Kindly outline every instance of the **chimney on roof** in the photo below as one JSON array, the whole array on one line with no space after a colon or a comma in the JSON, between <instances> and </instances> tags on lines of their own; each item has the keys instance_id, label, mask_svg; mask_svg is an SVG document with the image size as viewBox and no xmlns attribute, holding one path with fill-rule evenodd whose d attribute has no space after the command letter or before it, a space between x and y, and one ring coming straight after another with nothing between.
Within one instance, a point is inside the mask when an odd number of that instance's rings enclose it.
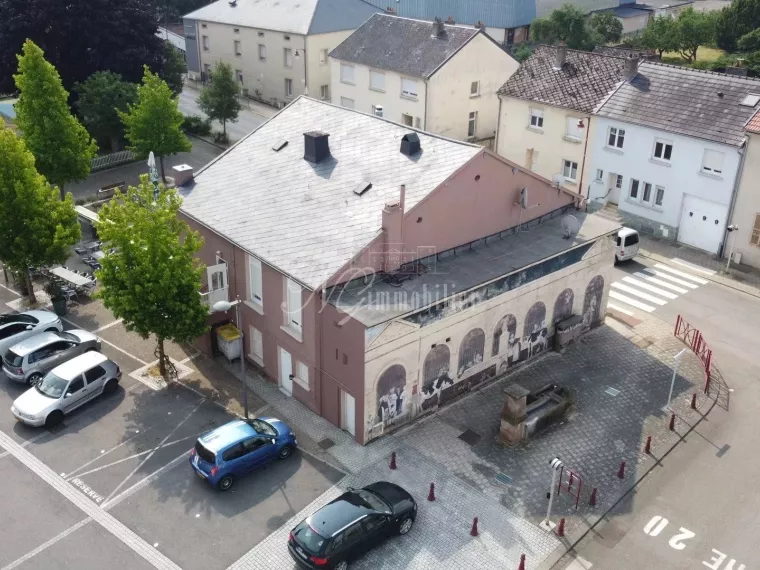
<instances>
[{"instance_id":1,"label":"chimney on roof","mask_svg":"<svg viewBox=\"0 0 760 570\"><path fill-rule=\"evenodd\" d=\"M315 164L319 163L326 158L330 156L329 144L328 141L329 134L318 131L304 132L304 145L305 143L304 159Z\"/></svg>"},{"instance_id":2,"label":"chimney on roof","mask_svg":"<svg viewBox=\"0 0 760 570\"><path fill-rule=\"evenodd\" d=\"M401 141L400 152L405 155L411 157L415 155L420 152L421 146L419 136L415 133L407 133L402 137Z\"/></svg>"},{"instance_id":3,"label":"chimney on roof","mask_svg":"<svg viewBox=\"0 0 760 570\"><path fill-rule=\"evenodd\" d=\"M479 20L478 21L475 26L476 28L481 29L485 29L485 26L483 22Z\"/></svg>"},{"instance_id":4,"label":"chimney on roof","mask_svg":"<svg viewBox=\"0 0 760 570\"><path fill-rule=\"evenodd\" d=\"M400 185L400 193L398 199L391 199L386 203L382 213L382 228L385 234L383 270L387 272L393 271L402 265L403 239L402 227L405 205L405 185Z\"/></svg>"},{"instance_id":5,"label":"chimney on roof","mask_svg":"<svg viewBox=\"0 0 760 570\"><path fill-rule=\"evenodd\" d=\"M635 77L637 73L638 63L638 59L632 56L625 59L624 76L626 80L630 81Z\"/></svg>"},{"instance_id":6,"label":"chimney on roof","mask_svg":"<svg viewBox=\"0 0 760 570\"><path fill-rule=\"evenodd\" d=\"M556 57L555 62L554 69L558 71L562 69L566 62L567 51L567 47L564 42L556 46Z\"/></svg>"},{"instance_id":7,"label":"chimney on roof","mask_svg":"<svg viewBox=\"0 0 760 570\"><path fill-rule=\"evenodd\" d=\"M448 16L446 23L452 25L456 24L454 19L453 16Z\"/></svg>"},{"instance_id":8,"label":"chimney on roof","mask_svg":"<svg viewBox=\"0 0 760 570\"><path fill-rule=\"evenodd\" d=\"M444 29L444 24L440 18L436 17L433 22L433 28L432 37L441 37L444 33L445 27Z\"/></svg>"},{"instance_id":9,"label":"chimney on roof","mask_svg":"<svg viewBox=\"0 0 760 570\"><path fill-rule=\"evenodd\" d=\"M390 6L389 5L386 9L386 13L395 15L396 14L396 10L394 7Z\"/></svg>"}]
</instances>

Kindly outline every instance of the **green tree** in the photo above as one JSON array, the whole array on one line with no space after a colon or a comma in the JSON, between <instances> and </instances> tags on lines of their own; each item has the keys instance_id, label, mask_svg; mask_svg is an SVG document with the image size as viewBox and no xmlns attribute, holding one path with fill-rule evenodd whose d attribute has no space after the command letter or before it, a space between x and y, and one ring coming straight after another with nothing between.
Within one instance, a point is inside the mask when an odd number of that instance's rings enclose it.
<instances>
[{"instance_id":1,"label":"green tree","mask_svg":"<svg viewBox=\"0 0 760 570\"><path fill-rule=\"evenodd\" d=\"M603 43L619 42L622 36L623 28L622 22L611 12L606 11L596 13L591 17L590 24L591 29L597 33L601 38Z\"/></svg>"},{"instance_id":2,"label":"green tree","mask_svg":"<svg viewBox=\"0 0 760 570\"><path fill-rule=\"evenodd\" d=\"M127 112L117 111L126 129L126 137L130 144L130 148L141 157L147 157L152 150L159 159L162 178L165 182L164 157L191 150L191 144L181 129L184 118L178 107L178 103L167 83L151 72L146 65L142 84L138 88L138 102L129 106Z\"/></svg>"},{"instance_id":3,"label":"green tree","mask_svg":"<svg viewBox=\"0 0 760 570\"><path fill-rule=\"evenodd\" d=\"M90 164L97 147L86 130L70 111L67 101L69 94L63 87L60 77L54 67L44 59L42 50L28 39L24 44L22 55L18 56L18 72L14 78L20 93L18 101L15 105L17 126L21 131L26 145L35 157L37 170L59 189L62 201L64 197L64 185L69 182L84 179L90 174Z\"/></svg>"},{"instance_id":4,"label":"green tree","mask_svg":"<svg viewBox=\"0 0 760 570\"><path fill-rule=\"evenodd\" d=\"M126 111L129 105L135 102L137 98L137 84L123 82L120 75L107 71L101 71L93 74L83 83L76 83L75 89L79 96L76 103L80 115L86 127L92 136L100 142L109 141L112 151L118 151L124 128L116 110Z\"/></svg>"},{"instance_id":5,"label":"green tree","mask_svg":"<svg viewBox=\"0 0 760 570\"><path fill-rule=\"evenodd\" d=\"M737 46L740 51L745 52L754 52L760 50L760 27L742 36L738 39Z\"/></svg>"},{"instance_id":6,"label":"green tree","mask_svg":"<svg viewBox=\"0 0 760 570\"><path fill-rule=\"evenodd\" d=\"M200 294L202 267L195 255L203 245L202 237L176 216L182 201L175 189L167 190L160 184L158 198L154 203L154 187L144 174L138 187L129 187L126 196L117 191L115 198L104 205L99 212L98 234L109 248L115 248L115 252L106 255L97 274L100 285L98 295L117 318L122 318L127 329L147 339L153 333L157 342L156 351L161 376L168 381L167 370L171 366L164 347L165 340L188 344L207 331L208 308L201 300Z\"/></svg>"},{"instance_id":7,"label":"green tree","mask_svg":"<svg viewBox=\"0 0 760 570\"><path fill-rule=\"evenodd\" d=\"M182 91L184 83L184 74L187 73L187 66L182 53L169 42L165 41L164 45L163 62L161 71L159 75L169 86L175 96L178 96Z\"/></svg>"},{"instance_id":8,"label":"green tree","mask_svg":"<svg viewBox=\"0 0 760 570\"><path fill-rule=\"evenodd\" d=\"M518 62L522 62L528 59L532 55L533 51L526 43L519 44L514 50L513 55Z\"/></svg>"},{"instance_id":9,"label":"green tree","mask_svg":"<svg viewBox=\"0 0 760 570\"><path fill-rule=\"evenodd\" d=\"M733 0L730 5L722 9L716 16L715 40L718 47L728 52L736 51L739 38L760 27L760 0Z\"/></svg>"},{"instance_id":10,"label":"green tree","mask_svg":"<svg viewBox=\"0 0 760 570\"><path fill-rule=\"evenodd\" d=\"M560 8L552 11L548 17L535 19L531 24L531 35L534 40L545 43L565 42L570 49L587 49L590 43L589 38L589 30L586 25L586 14L574 5L563 4Z\"/></svg>"},{"instance_id":11,"label":"green tree","mask_svg":"<svg viewBox=\"0 0 760 570\"><path fill-rule=\"evenodd\" d=\"M37 304L28 267L62 263L68 258L70 248L80 239L80 229L71 194L67 195L63 201L59 200L58 194L36 170L34 157L20 138L8 129L0 126L0 259L13 270L24 275L30 304Z\"/></svg>"},{"instance_id":12,"label":"green tree","mask_svg":"<svg viewBox=\"0 0 760 570\"><path fill-rule=\"evenodd\" d=\"M223 134L226 140L226 121L236 122L241 106L238 96L240 89L239 85L235 79L230 65L220 61L216 63L212 75L212 80L209 86L204 88L198 100L200 108L210 119L221 121L223 128Z\"/></svg>"},{"instance_id":13,"label":"green tree","mask_svg":"<svg viewBox=\"0 0 760 570\"><path fill-rule=\"evenodd\" d=\"M678 49L677 34L675 20L669 16L659 15L654 18L645 29L641 37L641 44L648 49L657 50L660 59L665 51L674 51Z\"/></svg>"},{"instance_id":14,"label":"green tree","mask_svg":"<svg viewBox=\"0 0 760 570\"><path fill-rule=\"evenodd\" d=\"M677 45L677 49L683 58L690 63L696 61L699 46L711 43L713 41L715 33L715 19L711 13L697 11L690 6L679 14L675 21L675 34Z\"/></svg>"}]
</instances>

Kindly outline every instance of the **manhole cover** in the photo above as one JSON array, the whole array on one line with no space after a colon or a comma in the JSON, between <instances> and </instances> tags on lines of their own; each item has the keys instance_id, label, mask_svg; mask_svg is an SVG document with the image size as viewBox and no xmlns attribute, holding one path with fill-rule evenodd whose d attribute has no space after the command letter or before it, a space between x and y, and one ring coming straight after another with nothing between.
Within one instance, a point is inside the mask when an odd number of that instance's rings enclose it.
<instances>
[{"instance_id":1,"label":"manhole cover","mask_svg":"<svg viewBox=\"0 0 760 570\"><path fill-rule=\"evenodd\" d=\"M459 436L459 439L465 442L470 445L474 445L480 441L481 436L472 430L468 429Z\"/></svg>"},{"instance_id":2,"label":"manhole cover","mask_svg":"<svg viewBox=\"0 0 760 570\"><path fill-rule=\"evenodd\" d=\"M511 477L504 473L500 473L496 475L495 479L500 482L504 484L510 484L512 481Z\"/></svg>"},{"instance_id":3,"label":"manhole cover","mask_svg":"<svg viewBox=\"0 0 760 570\"><path fill-rule=\"evenodd\" d=\"M335 442L329 438L326 438L318 442L318 446L322 449L325 450L329 449L335 445Z\"/></svg>"},{"instance_id":4,"label":"manhole cover","mask_svg":"<svg viewBox=\"0 0 760 570\"><path fill-rule=\"evenodd\" d=\"M620 392L620 391L611 387L607 388L604 392L612 396L617 396Z\"/></svg>"}]
</instances>

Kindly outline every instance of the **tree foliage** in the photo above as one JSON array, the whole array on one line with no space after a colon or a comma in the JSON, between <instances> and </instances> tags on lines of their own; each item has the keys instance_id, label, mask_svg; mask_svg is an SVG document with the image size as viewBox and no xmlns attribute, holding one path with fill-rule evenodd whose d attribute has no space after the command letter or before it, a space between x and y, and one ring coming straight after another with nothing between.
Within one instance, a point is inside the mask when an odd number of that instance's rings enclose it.
<instances>
[{"instance_id":1,"label":"tree foliage","mask_svg":"<svg viewBox=\"0 0 760 570\"><path fill-rule=\"evenodd\" d=\"M15 105L16 115L15 123L21 131L25 144L35 157L37 170L53 184L58 186L63 200L63 187L67 182L85 179L90 173L90 162L96 151L96 145L86 130L72 114L68 106L68 95L54 66L45 60L42 50L29 39L24 43L22 55L18 56L18 73L13 77L20 93L18 101Z\"/></svg>"},{"instance_id":2,"label":"tree foliage","mask_svg":"<svg viewBox=\"0 0 760 570\"><path fill-rule=\"evenodd\" d=\"M535 19L531 24L531 36L534 40L544 43L550 43L565 42L570 49L592 49L596 38L592 37L591 31L586 24L586 14L574 5L564 4L560 8L551 12L548 17Z\"/></svg>"},{"instance_id":3,"label":"tree foliage","mask_svg":"<svg viewBox=\"0 0 760 570\"><path fill-rule=\"evenodd\" d=\"M182 92L184 81L184 76L187 72L187 66L183 54L168 41L165 40L161 72L158 74L169 86L173 94L177 96Z\"/></svg>"},{"instance_id":4,"label":"tree foliage","mask_svg":"<svg viewBox=\"0 0 760 570\"><path fill-rule=\"evenodd\" d=\"M156 36L156 15L155 0L0 0L0 93L11 93L14 89L12 75L16 67L14 54L18 53L26 39L31 39L47 53L52 64L58 69L66 89L71 89L76 82L83 82L95 71L108 70L120 74L126 81L139 82L144 63L156 71L161 67L162 39Z\"/></svg>"},{"instance_id":5,"label":"tree foliage","mask_svg":"<svg viewBox=\"0 0 760 570\"><path fill-rule=\"evenodd\" d=\"M230 65L219 60L212 71L212 80L209 86L204 88L198 100L199 107L210 119L221 121L223 128L223 134L226 139L226 121L236 122L241 106L238 96L241 88L235 79Z\"/></svg>"},{"instance_id":6,"label":"tree foliage","mask_svg":"<svg viewBox=\"0 0 760 570\"><path fill-rule=\"evenodd\" d=\"M208 307L202 303L200 293L202 267L195 256L204 243L201 236L176 216L182 201L175 189L168 190L159 185L158 199L154 202L154 188L144 174L138 187L129 187L126 196L117 191L115 198L104 205L99 212L98 234L107 246L116 250L106 255L97 274L100 285L98 295L117 318L124 319L125 327L145 338L155 334L161 376L167 380L167 359L164 348L165 340L188 344L207 331Z\"/></svg>"},{"instance_id":7,"label":"tree foliage","mask_svg":"<svg viewBox=\"0 0 760 570\"><path fill-rule=\"evenodd\" d=\"M69 250L80 238L80 229L71 194L60 202L57 193L36 170L34 158L21 139L8 129L0 126L0 259L13 270L25 275L30 304L35 304L36 300L28 270L30 266L48 265L62 263L68 258Z\"/></svg>"},{"instance_id":8,"label":"tree foliage","mask_svg":"<svg viewBox=\"0 0 760 570\"><path fill-rule=\"evenodd\" d=\"M591 29L601 38L603 43L619 42L622 36L623 28L622 22L611 12L605 11L596 13L591 17L590 24Z\"/></svg>"},{"instance_id":9,"label":"tree foliage","mask_svg":"<svg viewBox=\"0 0 760 570\"><path fill-rule=\"evenodd\" d=\"M181 17L206 5L214 0L157 0L157 7L159 15L162 21L171 22L179 21Z\"/></svg>"},{"instance_id":10,"label":"tree foliage","mask_svg":"<svg viewBox=\"0 0 760 570\"><path fill-rule=\"evenodd\" d=\"M760 27L760 0L734 0L731 4L720 11L716 16L715 40L718 47L728 52L736 51L739 38Z\"/></svg>"},{"instance_id":11,"label":"tree foliage","mask_svg":"<svg viewBox=\"0 0 760 570\"><path fill-rule=\"evenodd\" d=\"M760 27L742 36L738 39L737 46L740 51L745 52L751 52L760 51Z\"/></svg>"},{"instance_id":12,"label":"tree foliage","mask_svg":"<svg viewBox=\"0 0 760 570\"><path fill-rule=\"evenodd\" d=\"M686 61L690 63L696 61L699 46L711 43L714 39L715 25L715 18L712 13L698 11L691 6L680 12L675 21L676 41L678 46L677 50Z\"/></svg>"},{"instance_id":13,"label":"tree foliage","mask_svg":"<svg viewBox=\"0 0 760 570\"><path fill-rule=\"evenodd\" d=\"M132 83L124 82L119 75L108 71L101 71L93 74L83 83L76 83L75 89L79 96L76 103L80 115L88 131L99 142L109 141L112 152L117 150L124 131L123 125L116 110L126 111L129 105L135 102L137 98L137 86Z\"/></svg>"},{"instance_id":14,"label":"tree foliage","mask_svg":"<svg viewBox=\"0 0 760 570\"><path fill-rule=\"evenodd\" d=\"M178 107L178 103L167 83L151 72L146 65L142 84L137 88L138 96L137 102L129 106L127 112L117 111L126 129L126 137L130 144L130 148L140 157L147 157L151 151L160 158L161 176L165 180L163 157L191 150L191 144L181 129L184 118Z\"/></svg>"},{"instance_id":15,"label":"tree foliage","mask_svg":"<svg viewBox=\"0 0 760 570\"><path fill-rule=\"evenodd\" d=\"M641 37L641 42L645 48L656 50L661 58L664 52L675 51L678 49L676 26L675 19L665 15L657 15L649 24L645 29Z\"/></svg>"},{"instance_id":16,"label":"tree foliage","mask_svg":"<svg viewBox=\"0 0 760 570\"><path fill-rule=\"evenodd\" d=\"M513 55L517 61L521 63L526 60L532 55L533 51L526 43L522 43L514 49Z\"/></svg>"}]
</instances>

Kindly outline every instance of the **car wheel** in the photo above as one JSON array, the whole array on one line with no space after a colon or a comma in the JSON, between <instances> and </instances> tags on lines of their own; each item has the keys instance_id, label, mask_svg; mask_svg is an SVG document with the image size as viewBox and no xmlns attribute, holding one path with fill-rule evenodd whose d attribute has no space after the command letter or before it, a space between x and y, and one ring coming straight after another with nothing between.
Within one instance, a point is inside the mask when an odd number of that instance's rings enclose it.
<instances>
[{"instance_id":1,"label":"car wheel","mask_svg":"<svg viewBox=\"0 0 760 570\"><path fill-rule=\"evenodd\" d=\"M39 374L36 373L31 375L27 378L27 382L26 382L29 387L33 387L37 385L43 377Z\"/></svg>"},{"instance_id":2,"label":"car wheel","mask_svg":"<svg viewBox=\"0 0 760 570\"><path fill-rule=\"evenodd\" d=\"M348 566L348 562L344 560L338 563L334 566L334 570L347 570Z\"/></svg>"},{"instance_id":3,"label":"car wheel","mask_svg":"<svg viewBox=\"0 0 760 570\"><path fill-rule=\"evenodd\" d=\"M225 491L229 490L232 486L234 481L232 476L228 475L221 478L217 484L217 488L221 491Z\"/></svg>"},{"instance_id":4,"label":"car wheel","mask_svg":"<svg viewBox=\"0 0 760 570\"><path fill-rule=\"evenodd\" d=\"M293 448L289 445L284 445L280 450L278 454L278 459L285 459L290 456L293 452Z\"/></svg>"},{"instance_id":5,"label":"car wheel","mask_svg":"<svg viewBox=\"0 0 760 570\"><path fill-rule=\"evenodd\" d=\"M412 528L413 522L411 518L407 517L402 520L399 526L399 534L404 535L408 533Z\"/></svg>"},{"instance_id":6,"label":"car wheel","mask_svg":"<svg viewBox=\"0 0 760 570\"><path fill-rule=\"evenodd\" d=\"M45 427L50 428L54 427L58 425L62 422L64 415L60 410L55 410L48 415L45 421Z\"/></svg>"},{"instance_id":7,"label":"car wheel","mask_svg":"<svg viewBox=\"0 0 760 570\"><path fill-rule=\"evenodd\" d=\"M108 394L112 394L116 391L118 386L118 382L114 379L110 379L106 384L104 388L104 393Z\"/></svg>"}]
</instances>

